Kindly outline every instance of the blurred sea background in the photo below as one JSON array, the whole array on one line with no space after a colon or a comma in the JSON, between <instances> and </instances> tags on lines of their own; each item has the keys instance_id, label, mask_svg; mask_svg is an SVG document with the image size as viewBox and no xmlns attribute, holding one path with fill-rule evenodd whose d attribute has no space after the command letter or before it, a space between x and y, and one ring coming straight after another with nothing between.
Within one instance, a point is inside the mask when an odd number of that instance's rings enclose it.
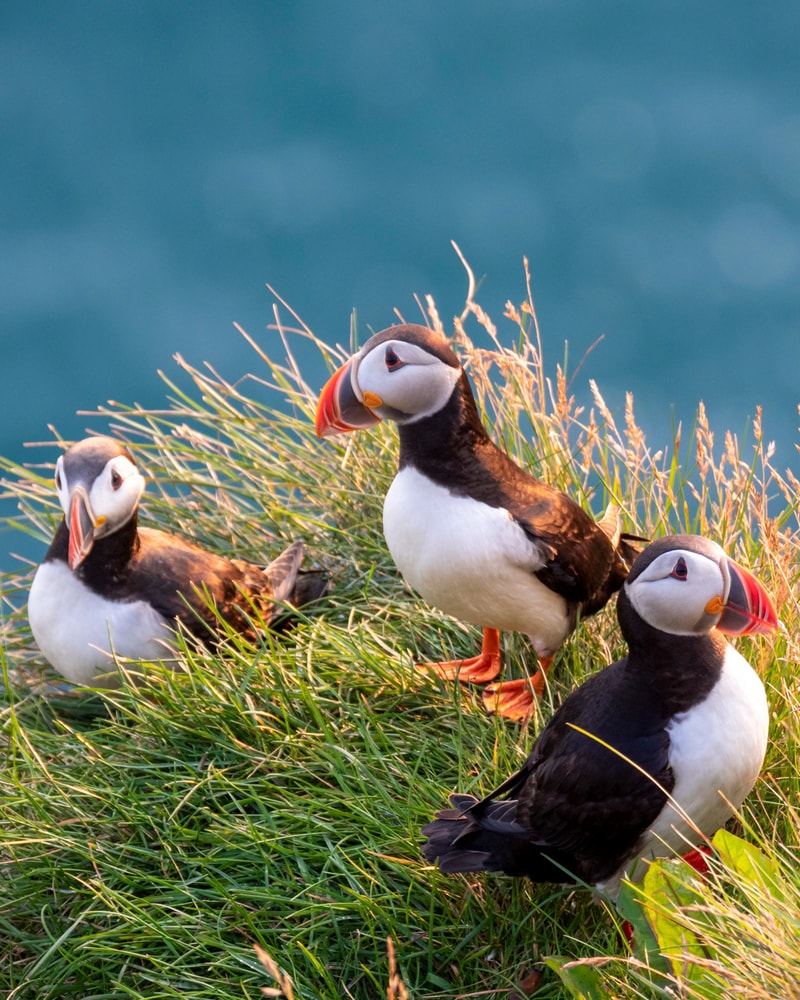
<instances>
[{"instance_id":1,"label":"blurred sea background","mask_svg":"<svg viewBox=\"0 0 800 1000\"><path fill-rule=\"evenodd\" d=\"M110 400L161 407L167 394L156 369L179 378L172 356L178 351L196 366L207 360L230 380L260 368L257 357L232 326L237 321L274 357L281 351L272 323L271 284L321 339L346 344L354 308L362 338L394 322L394 308L416 322L415 294L433 294L445 323L463 307L467 277L450 244L455 239L482 283L478 298L504 332L503 305L525 298L523 256L528 256L548 371L569 352L570 370L601 335L572 388L588 404L592 377L620 417L628 389L653 450L669 443L675 422L690 428L699 399L705 400L714 429L747 436L757 404L764 404L764 436L777 440L776 466L797 468L800 331L800 4L786 0L651 4L635 0L408 0L402 3L133 0L5 0L0 13L2 404L0 453L19 461L54 462L58 449L24 449L23 442L51 440L50 424L69 439L101 424L75 415ZM38 560L44 550L17 533L0 534L0 568L13 566L12 551ZM326 374L316 359L305 378L321 385Z\"/></svg>"}]
</instances>

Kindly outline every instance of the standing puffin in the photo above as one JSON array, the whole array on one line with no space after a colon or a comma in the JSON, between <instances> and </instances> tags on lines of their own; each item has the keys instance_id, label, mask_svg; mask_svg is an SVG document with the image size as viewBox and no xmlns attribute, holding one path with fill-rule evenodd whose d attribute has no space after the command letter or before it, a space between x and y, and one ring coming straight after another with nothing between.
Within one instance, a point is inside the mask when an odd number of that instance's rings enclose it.
<instances>
[{"instance_id":1,"label":"standing puffin","mask_svg":"<svg viewBox=\"0 0 800 1000\"><path fill-rule=\"evenodd\" d=\"M384 500L383 525L387 546L404 579L429 603L452 616L483 628L482 654L460 662L425 664L442 676L480 683L492 680L500 671L500 630L527 633L540 660L540 669L533 679L533 691L540 696L555 653L579 620L600 610L621 585L638 550L620 533L618 512L613 506L599 523L566 495L523 470L490 439L480 419L467 376L445 337L420 325L399 325L376 334L330 378L320 394L316 419L316 432L320 438L371 426L383 419L393 419L399 426L400 447L399 470ZM529 714L534 698L528 679L503 683L486 690L485 701L495 712L520 720Z\"/></svg>"},{"instance_id":2,"label":"standing puffin","mask_svg":"<svg viewBox=\"0 0 800 1000\"><path fill-rule=\"evenodd\" d=\"M768 634L778 626L776 611L760 583L726 556L716 543L697 535L676 535L656 540L637 558L618 596L617 614L629 654L594 675L566 699L539 736L523 766L481 802L470 795L451 795L452 809L442 811L422 832L428 837L423 853L445 872L498 871L539 881L589 883L613 898L621 876L638 877L637 859L685 852L722 826L752 789L762 765L767 744L769 717L763 684L747 662L720 634Z\"/></svg>"},{"instance_id":3,"label":"standing puffin","mask_svg":"<svg viewBox=\"0 0 800 1000\"><path fill-rule=\"evenodd\" d=\"M98 436L75 443L56 461L55 484L65 516L41 565L37 569L29 596L28 613L33 636L47 660L69 680L77 684L116 688L120 681L113 655L136 660L157 660L171 657L170 640L178 623L199 639L212 643L220 637L220 618L235 631L255 639L252 617L270 625L284 612L283 604L299 606L321 597L326 586L320 573L300 571L305 546L297 540L266 568L216 555L172 534L137 525L137 508L145 484L128 449L114 438Z\"/></svg>"}]
</instances>

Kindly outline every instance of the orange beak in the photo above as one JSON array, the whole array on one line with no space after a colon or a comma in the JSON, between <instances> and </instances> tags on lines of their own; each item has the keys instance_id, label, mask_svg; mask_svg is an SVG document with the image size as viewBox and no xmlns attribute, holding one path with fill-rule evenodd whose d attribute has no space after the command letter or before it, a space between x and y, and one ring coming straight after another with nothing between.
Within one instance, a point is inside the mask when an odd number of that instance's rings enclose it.
<instances>
[{"instance_id":1,"label":"orange beak","mask_svg":"<svg viewBox=\"0 0 800 1000\"><path fill-rule=\"evenodd\" d=\"M337 434L370 427L382 420L358 398L353 387L352 370L354 360L352 357L330 377L321 391L316 412L316 432L318 437L329 437Z\"/></svg>"},{"instance_id":2,"label":"orange beak","mask_svg":"<svg viewBox=\"0 0 800 1000\"><path fill-rule=\"evenodd\" d=\"M756 578L741 566L729 559L728 564L730 579L730 587L727 601L721 606L722 614L716 627L723 632L734 635L753 634L768 635L777 630L779 625L777 612L767 592Z\"/></svg>"},{"instance_id":3,"label":"orange beak","mask_svg":"<svg viewBox=\"0 0 800 1000\"><path fill-rule=\"evenodd\" d=\"M69 533L68 562L70 569L74 571L87 557L94 544L96 523L87 492L83 486L77 486L71 491L69 513Z\"/></svg>"}]
</instances>

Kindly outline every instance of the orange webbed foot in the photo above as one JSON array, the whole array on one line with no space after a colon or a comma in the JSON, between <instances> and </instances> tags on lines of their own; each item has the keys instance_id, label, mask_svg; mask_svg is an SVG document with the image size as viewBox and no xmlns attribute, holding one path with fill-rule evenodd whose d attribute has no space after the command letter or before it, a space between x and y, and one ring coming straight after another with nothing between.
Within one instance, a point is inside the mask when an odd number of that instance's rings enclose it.
<instances>
[{"instance_id":1,"label":"orange webbed foot","mask_svg":"<svg viewBox=\"0 0 800 1000\"><path fill-rule=\"evenodd\" d=\"M502 657L500 647L500 633L494 629L484 629L481 652L476 656L462 660L418 664L418 669L429 671L444 679L457 679L463 683L488 683L498 675L502 666Z\"/></svg>"},{"instance_id":2,"label":"orange webbed foot","mask_svg":"<svg viewBox=\"0 0 800 1000\"><path fill-rule=\"evenodd\" d=\"M529 717L536 700L542 697L545 687L547 674L553 662L553 656L540 659L540 668L532 678L525 678L503 682L486 689L483 695L484 705L488 711L516 721L523 721Z\"/></svg>"}]
</instances>

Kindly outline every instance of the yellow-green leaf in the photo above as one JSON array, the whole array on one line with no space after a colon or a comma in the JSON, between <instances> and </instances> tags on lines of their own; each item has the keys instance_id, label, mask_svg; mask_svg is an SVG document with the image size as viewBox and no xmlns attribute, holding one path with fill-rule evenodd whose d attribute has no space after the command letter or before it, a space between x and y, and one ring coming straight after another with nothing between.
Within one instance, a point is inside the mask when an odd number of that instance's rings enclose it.
<instances>
[{"instance_id":1,"label":"yellow-green leaf","mask_svg":"<svg viewBox=\"0 0 800 1000\"><path fill-rule=\"evenodd\" d=\"M730 833L723 828L716 833L713 839L714 846L727 867L736 872L746 880L765 889L776 898L783 899L784 895L780 871L776 863L770 859L756 846Z\"/></svg>"},{"instance_id":2,"label":"yellow-green leaf","mask_svg":"<svg viewBox=\"0 0 800 1000\"><path fill-rule=\"evenodd\" d=\"M551 956L545 959L545 964L557 974L570 995L578 1000L611 1000L613 994L603 985L601 971L595 966L557 956Z\"/></svg>"}]
</instances>

